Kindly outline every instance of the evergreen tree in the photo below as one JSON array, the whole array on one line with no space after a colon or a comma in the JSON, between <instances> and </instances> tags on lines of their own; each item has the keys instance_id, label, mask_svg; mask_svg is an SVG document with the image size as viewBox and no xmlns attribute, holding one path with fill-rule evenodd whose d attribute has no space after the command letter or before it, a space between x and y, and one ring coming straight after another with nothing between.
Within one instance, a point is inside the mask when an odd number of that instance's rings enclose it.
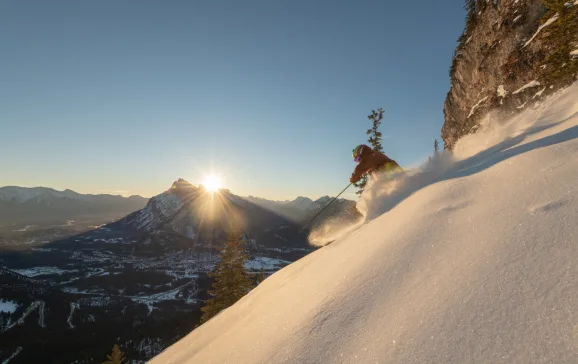
<instances>
[{"instance_id":1,"label":"evergreen tree","mask_svg":"<svg viewBox=\"0 0 578 364\"><path fill-rule=\"evenodd\" d=\"M477 13L478 9L476 0L466 0L464 8L466 10L466 14L465 25L464 30L458 39L458 45L454 51L452 61L449 72L450 81L453 81L458 62L461 57L461 50L465 45L475 27L477 20Z\"/></svg>"},{"instance_id":2,"label":"evergreen tree","mask_svg":"<svg viewBox=\"0 0 578 364\"><path fill-rule=\"evenodd\" d=\"M437 138L434 141L434 153L436 156L439 152L439 144Z\"/></svg>"},{"instance_id":3,"label":"evergreen tree","mask_svg":"<svg viewBox=\"0 0 578 364\"><path fill-rule=\"evenodd\" d=\"M366 131L366 134L369 135L368 142L372 147L374 151L378 151L383 153L382 143L381 145L382 134L379 130L383 116L384 111L380 107L376 112L374 109L367 119L372 120L372 127ZM362 177L354 186L358 188L357 194L360 195L362 194L368 179L367 175L363 175Z\"/></svg>"},{"instance_id":4,"label":"evergreen tree","mask_svg":"<svg viewBox=\"0 0 578 364\"><path fill-rule=\"evenodd\" d=\"M258 275L257 276L257 284L258 284L262 283L265 279L266 278L263 267L261 267L261 269Z\"/></svg>"},{"instance_id":5,"label":"evergreen tree","mask_svg":"<svg viewBox=\"0 0 578 364\"><path fill-rule=\"evenodd\" d=\"M547 10L541 20L543 24L557 14L558 18L550 26L545 29L545 39L549 46L549 54L546 59L546 66L542 76L547 82L552 82L561 81L565 83L574 81L574 77L578 72L578 61L571 56L571 52L575 50L578 45L578 6L570 6L568 0L542 0L543 3Z\"/></svg>"},{"instance_id":6,"label":"evergreen tree","mask_svg":"<svg viewBox=\"0 0 578 364\"><path fill-rule=\"evenodd\" d=\"M103 362L103 364L124 364L127 362L124 356L124 353L122 352L117 344L115 344L112 349L111 355L107 355L107 361Z\"/></svg>"},{"instance_id":7,"label":"evergreen tree","mask_svg":"<svg viewBox=\"0 0 578 364\"><path fill-rule=\"evenodd\" d=\"M380 125L383 118L383 109L379 108L378 111L372 110L372 114L368 116L368 120L372 120L372 128L368 129L366 133L369 136L368 141L372 146L374 151L378 151L383 153L383 149L381 143L382 133L378 130Z\"/></svg>"},{"instance_id":8,"label":"evergreen tree","mask_svg":"<svg viewBox=\"0 0 578 364\"><path fill-rule=\"evenodd\" d=\"M234 304L245 295L253 288L253 284L249 275L244 266L249 257L244 250L242 244L238 235L231 235L226 243L224 248L221 253L221 258L213 272L209 273L209 276L215 279L209 292L212 297L208 300L202 309L203 315L201 318L201 324L215 316L220 312Z\"/></svg>"},{"instance_id":9,"label":"evergreen tree","mask_svg":"<svg viewBox=\"0 0 578 364\"><path fill-rule=\"evenodd\" d=\"M465 33L467 34L471 34L476 24L477 17L477 13L476 0L466 0L465 9L467 11L466 18L466 26Z\"/></svg>"}]
</instances>

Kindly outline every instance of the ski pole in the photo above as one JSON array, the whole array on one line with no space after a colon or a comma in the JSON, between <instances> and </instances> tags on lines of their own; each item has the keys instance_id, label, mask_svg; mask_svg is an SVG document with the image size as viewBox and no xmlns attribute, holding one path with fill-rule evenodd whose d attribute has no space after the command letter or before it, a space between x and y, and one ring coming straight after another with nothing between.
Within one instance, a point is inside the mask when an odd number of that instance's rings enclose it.
<instances>
[{"instance_id":1,"label":"ski pole","mask_svg":"<svg viewBox=\"0 0 578 364\"><path fill-rule=\"evenodd\" d=\"M300 233L312 222L326 209L341 195L353 184L351 183L346 187L335 197L323 208L305 225L299 230L299 234Z\"/></svg>"}]
</instances>

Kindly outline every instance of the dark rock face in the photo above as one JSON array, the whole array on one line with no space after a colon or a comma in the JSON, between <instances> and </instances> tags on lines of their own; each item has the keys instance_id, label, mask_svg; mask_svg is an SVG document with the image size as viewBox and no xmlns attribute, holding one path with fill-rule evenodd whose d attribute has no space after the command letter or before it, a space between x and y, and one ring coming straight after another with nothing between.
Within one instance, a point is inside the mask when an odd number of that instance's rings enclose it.
<instances>
[{"instance_id":1,"label":"dark rock face","mask_svg":"<svg viewBox=\"0 0 578 364\"><path fill-rule=\"evenodd\" d=\"M541 20L546 14L546 9L541 0L482 0L476 2L473 25L470 29L466 29L456 50L450 88L444 106L445 122L441 130L446 149L452 149L460 137L477 131L482 118L490 111L501 110L501 118L523 110L537 102L542 98L571 82L575 76L554 80L548 76L547 67L554 67L547 62L547 56L553 52L552 40L547 39L550 30L555 27L556 18L542 26ZM578 8L568 2L568 7Z\"/></svg>"}]
</instances>

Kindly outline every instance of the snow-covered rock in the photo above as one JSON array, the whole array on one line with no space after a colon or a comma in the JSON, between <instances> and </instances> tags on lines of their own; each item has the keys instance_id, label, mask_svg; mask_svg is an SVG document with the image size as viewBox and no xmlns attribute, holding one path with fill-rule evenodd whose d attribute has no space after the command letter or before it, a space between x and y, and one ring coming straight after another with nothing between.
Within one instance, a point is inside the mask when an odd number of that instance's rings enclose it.
<instances>
[{"instance_id":1,"label":"snow-covered rock","mask_svg":"<svg viewBox=\"0 0 578 364\"><path fill-rule=\"evenodd\" d=\"M498 96L501 97L505 97L508 93L505 89L504 85L499 85L497 91Z\"/></svg>"},{"instance_id":2,"label":"snow-covered rock","mask_svg":"<svg viewBox=\"0 0 578 364\"><path fill-rule=\"evenodd\" d=\"M480 106L481 105L486 101L487 101L489 97L487 96L479 100L474 104L470 110L470 112L467 118L470 118Z\"/></svg>"},{"instance_id":3,"label":"snow-covered rock","mask_svg":"<svg viewBox=\"0 0 578 364\"><path fill-rule=\"evenodd\" d=\"M541 85L539 81L535 80L533 80L523 86L517 90L512 93L514 94L518 94L526 89L536 87Z\"/></svg>"},{"instance_id":4,"label":"snow-covered rock","mask_svg":"<svg viewBox=\"0 0 578 364\"><path fill-rule=\"evenodd\" d=\"M543 29L549 26L555 22L559 18L559 14L557 13L549 19L543 24L539 27L538 28L534 35L524 44L523 48L527 47L537 36Z\"/></svg>"},{"instance_id":5,"label":"snow-covered rock","mask_svg":"<svg viewBox=\"0 0 578 364\"><path fill-rule=\"evenodd\" d=\"M478 128L494 114L510 113L515 114L526 110L519 105L533 106L533 92L515 93L510 91L521 89L529 80L535 79L552 87L544 91L545 97L574 81L572 72L557 73L552 70L553 63L544 63L556 50L555 44L568 40L558 39L563 33L550 32L558 23L561 17L557 14L546 14L543 0L513 1L477 1L467 18L473 22L466 22L463 32L459 38L450 70L451 83L444 105L444 124L442 128L442 138L446 149L452 150L456 142L463 136L477 132ZM495 90L502 84L510 93L506 96L482 90ZM478 101L484 97L488 97L482 108ZM567 12L574 12L576 7L571 7Z\"/></svg>"},{"instance_id":6,"label":"snow-covered rock","mask_svg":"<svg viewBox=\"0 0 578 364\"><path fill-rule=\"evenodd\" d=\"M434 174L409 177L388 190L375 183L370 209L383 214L340 239L273 274L242 299L154 358L150 364L189 363L478 363L568 363L577 361L576 318L578 314L578 223L578 115L578 84L569 90L543 102L537 110L527 109L510 123L463 138L456 146L453 163Z\"/></svg>"}]
</instances>

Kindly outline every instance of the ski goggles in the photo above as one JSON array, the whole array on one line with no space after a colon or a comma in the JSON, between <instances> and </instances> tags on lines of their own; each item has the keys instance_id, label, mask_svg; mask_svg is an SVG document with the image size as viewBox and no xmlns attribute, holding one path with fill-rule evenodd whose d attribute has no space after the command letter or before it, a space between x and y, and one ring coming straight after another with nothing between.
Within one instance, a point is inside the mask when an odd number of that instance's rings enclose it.
<instances>
[{"instance_id":1,"label":"ski goggles","mask_svg":"<svg viewBox=\"0 0 578 364\"><path fill-rule=\"evenodd\" d=\"M355 162L359 163L361 161L361 157L362 145L358 146L352 150L352 155Z\"/></svg>"}]
</instances>

